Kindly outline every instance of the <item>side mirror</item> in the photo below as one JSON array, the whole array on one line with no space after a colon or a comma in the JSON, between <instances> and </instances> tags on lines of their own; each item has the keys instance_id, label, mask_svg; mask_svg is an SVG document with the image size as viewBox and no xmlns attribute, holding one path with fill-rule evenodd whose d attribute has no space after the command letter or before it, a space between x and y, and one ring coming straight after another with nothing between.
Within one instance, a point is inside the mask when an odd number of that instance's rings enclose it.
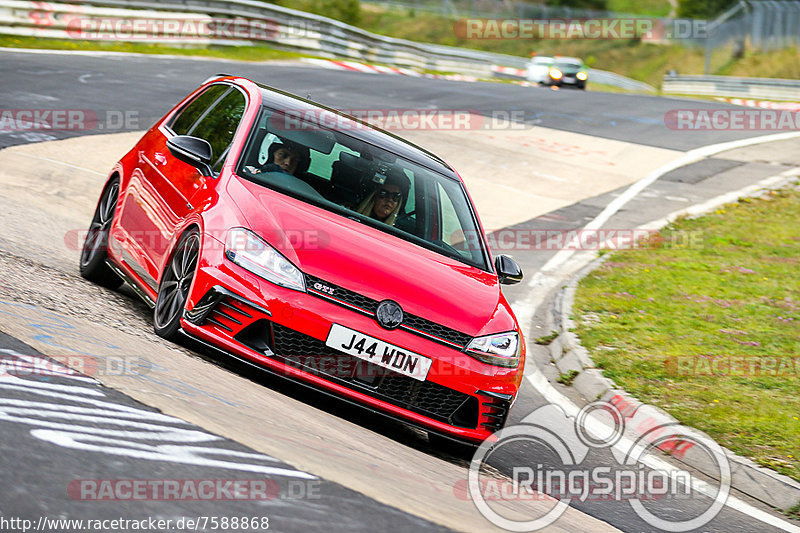
<instances>
[{"instance_id":1,"label":"side mirror","mask_svg":"<svg viewBox=\"0 0 800 533\"><path fill-rule=\"evenodd\" d=\"M511 257L504 255L498 255L495 259L495 265L500 283L508 285L520 282L523 278L523 272L521 268Z\"/></svg>"},{"instance_id":2,"label":"side mirror","mask_svg":"<svg viewBox=\"0 0 800 533\"><path fill-rule=\"evenodd\" d=\"M210 145L206 140L190 136L180 135L167 139L167 146L173 156L182 161L196 168L205 176L209 176L214 175L210 165L212 154L212 149Z\"/></svg>"}]
</instances>

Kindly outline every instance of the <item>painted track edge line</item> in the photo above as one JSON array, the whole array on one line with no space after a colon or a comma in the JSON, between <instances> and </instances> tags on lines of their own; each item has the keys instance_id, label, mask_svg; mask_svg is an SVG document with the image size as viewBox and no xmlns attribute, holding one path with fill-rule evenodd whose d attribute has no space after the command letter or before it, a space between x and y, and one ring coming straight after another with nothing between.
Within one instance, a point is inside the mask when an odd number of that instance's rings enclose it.
<instances>
[{"instance_id":1,"label":"painted track edge line","mask_svg":"<svg viewBox=\"0 0 800 533\"><path fill-rule=\"evenodd\" d=\"M668 172L716 154L738 148L793 138L800 136L800 132L787 132L710 145L688 151L683 156L656 169L646 176L630 186L618 197L608 204L605 209L584 227L585 230L598 229L623 207L643 190ZM551 271L563 264L574 252L571 248L577 242L575 237L565 248L552 257L542 268L543 272Z\"/></svg>"},{"instance_id":2,"label":"painted track edge line","mask_svg":"<svg viewBox=\"0 0 800 533\"><path fill-rule=\"evenodd\" d=\"M647 405L656 412L655 416L662 419L663 423L679 423L675 418L659 408L642 402L622 389L618 388L595 367L587 350L581 345L580 340L571 330L572 321L569 317L578 282L601 264L603 260L594 251L593 259L572 276L554 299L557 304L548 311L558 315L559 341L550 344L550 355L560 372L572 370L580 372L572 387L586 399L598 397L607 400L618 396L632 405ZM800 502L800 484L788 477L756 464L749 459L726 450L739 469L748 475L734 478L733 488L773 507L787 509ZM784 187L797 179L800 167L794 167L774 176L765 178L754 184L715 197L702 203L675 211L660 219L641 225L637 229L658 230L681 216L697 216L742 197L752 196L766 190ZM683 461L703 472L704 462ZM760 488L760 496L743 484L754 483ZM775 494L790 492L782 498ZM551 315L550 320L557 323Z\"/></svg>"},{"instance_id":3,"label":"painted track edge line","mask_svg":"<svg viewBox=\"0 0 800 533\"><path fill-rule=\"evenodd\" d=\"M709 145L693 149L673 161L661 166L631 185L599 214L581 229L594 229L598 228L641 191L667 173L671 171L713 155L733 149L800 137L800 132L785 132L776 134L767 135ZM570 259L576 252L568 248L575 247L576 236L566 246L547 261L531 278L527 285L527 296L513 305L519 324L527 324L526 330L530 327L532 320L545 297L538 295L547 293L568 276L558 276L555 271ZM590 262L593 258L589 258L586 263Z\"/></svg>"},{"instance_id":4,"label":"painted track edge line","mask_svg":"<svg viewBox=\"0 0 800 533\"><path fill-rule=\"evenodd\" d=\"M562 409L568 417L574 418L579 411L578 407L552 385L537 367L532 373L525 375L528 381L546 400ZM729 495L724 506L731 508L769 525L791 533L800 533L800 527L781 519L751 505L733 495ZM664 470L673 470L674 466L649 453L644 456L645 460L651 468L657 467ZM692 475L692 487L704 493L708 491L708 483L697 480Z\"/></svg>"}]
</instances>

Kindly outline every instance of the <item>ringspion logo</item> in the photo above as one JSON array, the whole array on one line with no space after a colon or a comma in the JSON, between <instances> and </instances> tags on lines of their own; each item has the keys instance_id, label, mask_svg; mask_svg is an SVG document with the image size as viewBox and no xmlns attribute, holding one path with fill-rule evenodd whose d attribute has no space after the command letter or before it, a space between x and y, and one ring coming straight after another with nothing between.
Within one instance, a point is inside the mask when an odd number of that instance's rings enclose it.
<instances>
[{"instance_id":1,"label":"ringspion logo","mask_svg":"<svg viewBox=\"0 0 800 533\"><path fill-rule=\"evenodd\" d=\"M562 409L552 404L538 408L516 425L508 426L495 434L496 441L485 440L474 454L468 474L466 495L463 482L455 483L454 490L456 497L469 497L483 516L493 524L509 531L536 531L551 525L560 518L572 502L597 501L612 501L628 504L640 518L655 528L665 531L680 532L701 528L721 512L730 491L731 469L723 449L714 441L698 431L687 429L675 423L657 424L640 410L616 403L598 401L585 406L574 418L566 415ZM670 507L650 503L691 498L695 489L689 472L660 460L654 461L648 457L661 457L665 452L682 459L690 451L716 469L713 476L719 483L709 505L675 516ZM529 457L530 461L512 461L510 478L498 480L495 468L484 468L496 456L502 456L507 464L510 458ZM544 505L509 508L511 502L532 500L551 502L550 506ZM590 453L596 450L607 452L612 458L602 464L590 459Z\"/></svg>"}]
</instances>

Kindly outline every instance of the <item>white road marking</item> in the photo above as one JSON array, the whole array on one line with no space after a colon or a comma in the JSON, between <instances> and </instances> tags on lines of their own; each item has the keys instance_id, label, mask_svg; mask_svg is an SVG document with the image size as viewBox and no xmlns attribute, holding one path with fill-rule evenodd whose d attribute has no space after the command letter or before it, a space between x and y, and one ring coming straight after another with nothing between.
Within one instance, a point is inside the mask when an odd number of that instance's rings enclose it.
<instances>
[{"instance_id":1,"label":"white road marking","mask_svg":"<svg viewBox=\"0 0 800 533\"><path fill-rule=\"evenodd\" d=\"M288 467L278 466L262 463L281 463L277 458L261 453L255 453L200 445L206 443L222 441L222 437L208 433L178 418L119 404L107 398L103 391L94 387L99 383L94 380L87 386L68 385L20 378L6 374L0 382L0 421L11 422L31 426L30 434L34 437L60 446L84 451L156 461L228 469L303 479L318 479L314 475ZM45 358L20 354L11 350L1 351L38 367L45 366ZM4 391L14 391L44 399L20 399L3 397Z\"/></svg>"},{"instance_id":2,"label":"white road marking","mask_svg":"<svg viewBox=\"0 0 800 533\"><path fill-rule=\"evenodd\" d=\"M51 102L58 101L61 99L49 95L45 95L34 93L15 92L10 94L6 94L7 98L29 102Z\"/></svg>"},{"instance_id":3,"label":"white road marking","mask_svg":"<svg viewBox=\"0 0 800 533\"><path fill-rule=\"evenodd\" d=\"M86 172L101 176L105 176L106 174L98 171L75 165L62 161L54 159L28 154L24 154L25 156L32 159L36 159L53 163L58 164Z\"/></svg>"},{"instance_id":4,"label":"white road marking","mask_svg":"<svg viewBox=\"0 0 800 533\"><path fill-rule=\"evenodd\" d=\"M659 178L668 172L718 153L747 146L800 137L800 132L788 132L710 145L688 151L683 156L656 169L632 185L608 204L605 209L586 225L583 230L599 229L626 204ZM560 282L568 278L573 271L563 268L576 252L578 242L576 236L561 250L548 260L542 268L534 274L527 287L527 297L522 300L514 302L513 307L520 324L527 328L546 294Z\"/></svg>"},{"instance_id":5,"label":"white road marking","mask_svg":"<svg viewBox=\"0 0 800 533\"><path fill-rule=\"evenodd\" d=\"M531 171L531 174L548 180L565 183L569 181L568 180L551 174L543 173L535 171Z\"/></svg>"},{"instance_id":6,"label":"white road marking","mask_svg":"<svg viewBox=\"0 0 800 533\"><path fill-rule=\"evenodd\" d=\"M607 205L605 209L585 226L584 230L599 229L628 202L663 175L675 169L718 153L737 148L799 137L800 132L783 133L711 145L689 151L679 158L655 170L631 186ZM573 239L564 249L556 253L532 278L528 285L528 297L514 306L519 322L525 328L531 323L536 311L549 291L579 268L581 264L566 268L576 254L575 247L577 239ZM538 368L526 369L526 379L548 402L558 405L569 416L575 416L579 410L578 406L554 388ZM769 525L794 533L800 533L800 527L783 520L759 509L733 496L728 496L725 505ZM745 194L756 191L766 183L779 181L798 170L792 169L779 176L769 178L749 187L722 195L688 209L699 213L723 199L728 198L732 201ZM692 478L692 488L712 497L716 492L710 484ZM653 456L645 462L647 466L672 469L671 465ZM585 252L583 266L595 254ZM605 428L593 428L601 433Z\"/></svg>"},{"instance_id":7,"label":"white road marking","mask_svg":"<svg viewBox=\"0 0 800 533\"><path fill-rule=\"evenodd\" d=\"M568 417L574 418L580 410L573 402L552 386L547 379L538 369L526 375L528 382L550 403L556 405L562 409ZM791 533L800 533L800 527L779 518L757 508L729 494L724 505L767 524ZM643 455L641 463L650 468L666 472L677 470L674 466L652 454ZM714 499L718 491L716 487L692 476L691 485L692 489ZM610 434L609 428L600 419L586 417L587 429L595 435ZM624 454L631 449L632 442L624 437L613 446Z\"/></svg>"}]
</instances>

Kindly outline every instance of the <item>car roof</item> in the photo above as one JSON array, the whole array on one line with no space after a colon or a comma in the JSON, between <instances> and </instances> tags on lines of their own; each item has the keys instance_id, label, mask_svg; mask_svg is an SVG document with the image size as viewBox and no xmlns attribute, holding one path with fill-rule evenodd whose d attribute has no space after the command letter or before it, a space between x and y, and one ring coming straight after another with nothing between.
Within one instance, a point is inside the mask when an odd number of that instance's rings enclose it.
<instances>
[{"instance_id":1,"label":"car roof","mask_svg":"<svg viewBox=\"0 0 800 533\"><path fill-rule=\"evenodd\" d=\"M383 149L456 180L461 181L458 175L447 163L437 156L421 147L390 132L381 129L348 114L320 103L268 85L250 80L242 77L226 76L227 81L250 82L259 88L262 96L262 105L276 109L290 109L294 112L317 111L321 109L338 115L347 120L354 121L365 127L355 127L347 131L347 135L363 142ZM392 111L388 107L385 111Z\"/></svg>"},{"instance_id":2,"label":"car roof","mask_svg":"<svg viewBox=\"0 0 800 533\"><path fill-rule=\"evenodd\" d=\"M557 57L555 58L556 62L572 63L576 63L583 64L582 60L580 58L574 57L569 57L563 56L561 57Z\"/></svg>"}]
</instances>

